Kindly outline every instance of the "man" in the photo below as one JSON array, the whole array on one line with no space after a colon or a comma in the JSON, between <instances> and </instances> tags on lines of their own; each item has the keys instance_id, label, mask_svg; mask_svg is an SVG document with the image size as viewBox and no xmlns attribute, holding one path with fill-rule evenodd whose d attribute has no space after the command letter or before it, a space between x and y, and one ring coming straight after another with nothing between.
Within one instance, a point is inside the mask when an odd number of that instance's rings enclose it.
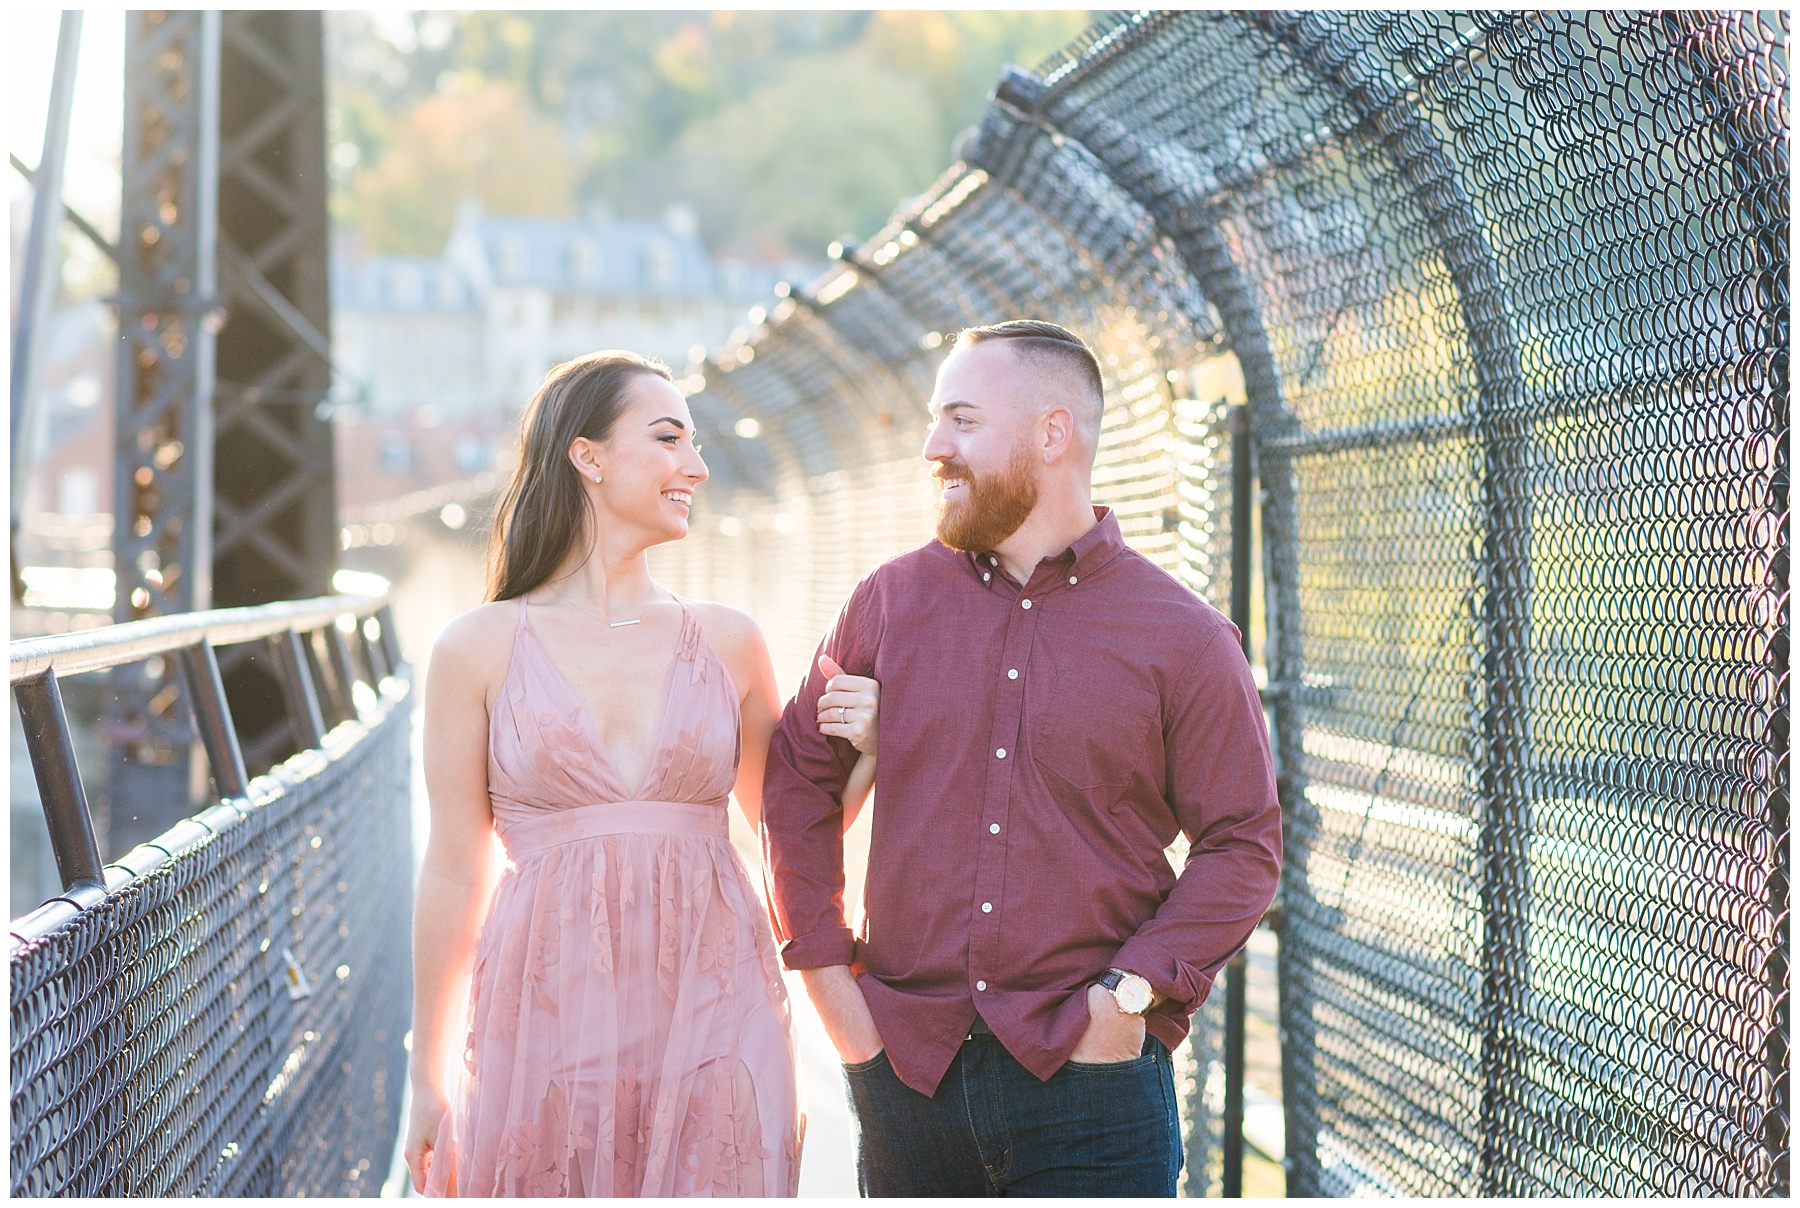
<instances>
[{"instance_id":1,"label":"man","mask_svg":"<svg viewBox=\"0 0 1800 1208\"><path fill-rule=\"evenodd\" d=\"M821 648L820 667L789 705L770 749L762 822L773 912L785 966L799 970L844 1064L859 1135L859 1182L864 1195L1173 1195L1183 1155L1169 1058L1218 971L1243 944L1271 901L1279 872L1280 822L1263 713L1233 625L1122 542L1116 518L1091 504L1090 482L1104 403L1096 358L1076 335L1049 322L1017 321L963 331L938 373L925 454L943 488L936 542L886 563L858 585ZM880 754L864 921L857 937L845 926L839 793L857 754L841 736L856 720L825 678L839 669L881 682ZM1163 853L1179 830L1192 846L1178 878Z\"/></svg>"}]
</instances>

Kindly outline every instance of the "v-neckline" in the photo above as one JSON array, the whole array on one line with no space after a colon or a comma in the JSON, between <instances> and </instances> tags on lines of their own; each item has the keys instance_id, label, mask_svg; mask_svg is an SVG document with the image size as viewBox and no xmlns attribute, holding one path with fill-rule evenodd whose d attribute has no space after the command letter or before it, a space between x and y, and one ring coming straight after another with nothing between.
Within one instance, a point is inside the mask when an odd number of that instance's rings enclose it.
<instances>
[{"instance_id":1,"label":"v-neckline","mask_svg":"<svg viewBox=\"0 0 1800 1208\"><path fill-rule=\"evenodd\" d=\"M698 623L685 602L678 595L675 599L681 610L682 621L673 658L669 665L649 762L635 791L620 799L624 801L644 800L643 794L650 786L663 754L669 715L676 686L676 674L683 660L682 655L688 644L688 626ZM620 790L626 789L620 771L611 757L598 725L579 694L551 657L529 622L527 597L522 597L523 606L520 629L529 635L547 667L573 703L595 752L606 764Z\"/></svg>"}]
</instances>

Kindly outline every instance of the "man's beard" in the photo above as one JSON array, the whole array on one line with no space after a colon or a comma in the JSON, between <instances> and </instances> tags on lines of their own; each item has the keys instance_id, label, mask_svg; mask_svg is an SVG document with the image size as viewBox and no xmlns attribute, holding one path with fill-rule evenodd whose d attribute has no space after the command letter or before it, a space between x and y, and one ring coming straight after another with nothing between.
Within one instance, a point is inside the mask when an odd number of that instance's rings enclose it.
<instances>
[{"instance_id":1,"label":"man's beard","mask_svg":"<svg viewBox=\"0 0 1800 1208\"><path fill-rule=\"evenodd\" d=\"M1031 449L1021 446L1003 471L977 479L961 462L940 463L933 473L935 480L963 480L965 498L959 503L940 498L936 535L943 544L958 551L981 552L993 550L1020 528L1038 502L1038 484L1032 472Z\"/></svg>"}]
</instances>

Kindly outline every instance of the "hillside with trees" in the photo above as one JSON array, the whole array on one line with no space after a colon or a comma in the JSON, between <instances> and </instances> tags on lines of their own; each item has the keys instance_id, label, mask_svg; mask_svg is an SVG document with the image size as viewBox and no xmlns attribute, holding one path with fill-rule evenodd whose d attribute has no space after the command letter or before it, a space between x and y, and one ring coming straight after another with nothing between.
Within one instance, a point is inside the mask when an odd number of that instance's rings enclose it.
<instances>
[{"instance_id":1,"label":"hillside with trees","mask_svg":"<svg viewBox=\"0 0 1800 1208\"><path fill-rule=\"evenodd\" d=\"M706 241L718 251L756 259L817 258L833 237L872 232L901 199L926 187L952 159L951 144L978 116L1003 63L1034 64L1082 30L1085 12L388 12L328 14L334 217L374 253L435 254L442 246L461 196L473 196L492 212L559 215L602 208L623 218L653 217L678 200L694 206Z\"/></svg>"}]
</instances>

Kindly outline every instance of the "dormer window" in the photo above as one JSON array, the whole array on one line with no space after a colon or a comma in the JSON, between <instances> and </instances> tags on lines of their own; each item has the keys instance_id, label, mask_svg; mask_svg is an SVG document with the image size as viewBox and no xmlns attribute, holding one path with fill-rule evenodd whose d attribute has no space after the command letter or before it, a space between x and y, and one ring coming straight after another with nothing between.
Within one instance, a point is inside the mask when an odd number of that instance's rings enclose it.
<instances>
[{"instance_id":1,"label":"dormer window","mask_svg":"<svg viewBox=\"0 0 1800 1208\"><path fill-rule=\"evenodd\" d=\"M396 267L390 278L390 293L394 302L403 307L415 307L420 303L422 296L421 282L417 271L411 267Z\"/></svg>"},{"instance_id":2,"label":"dormer window","mask_svg":"<svg viewBox=\"0 0 1800 1208\"><path fill-rule=\"evenodd\" d=\"M526 251L523 238L515 234L504 235L498 242L497 251L497 266L500 274L505 277L517 277L524 274L526 265Z\"/></svg>"},{"instance_id":3,"label":"dormer window","mask_svg":"<svg viewBox=\"0 0 1800 1208\"><path fill-rule=\"evenodd\" d=\"M656 286L669 286L675 283L679 274L679 255L677 249L666 241L654 240L646 250L646 273L649 284Z\"/></svg>"},{"instance_id":4,"label":"dormer window","mask_svg":"<svg viewBox=\"0 0 1800 1208\"><path fill-rule=\"evenodd\" d=\"M600 250L592 240L580 239L575 242L569 251L569 267L572 279L582 282L594 282L600 277L601 269Z\"/></svg>"}]
</instances>

